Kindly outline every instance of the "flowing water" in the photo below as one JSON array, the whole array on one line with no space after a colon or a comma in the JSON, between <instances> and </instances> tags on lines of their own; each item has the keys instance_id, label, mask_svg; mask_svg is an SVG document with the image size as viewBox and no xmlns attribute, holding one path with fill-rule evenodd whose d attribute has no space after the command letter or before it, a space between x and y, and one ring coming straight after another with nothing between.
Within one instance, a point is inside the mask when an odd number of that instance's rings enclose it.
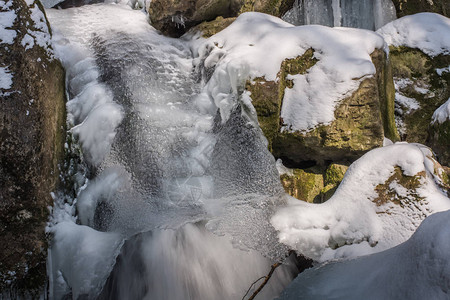
<instances>
[{"instance_id":1,"label":"flowing water","mask_svg":"<svg viewBox=\"0 0 450 300\"><path fill-rule=\"evenodd\" d=\"M75 193L72 200L66 194L56 200L52 230L54 239L49 252L50 297L58 300L65 297L95 299L241 299L253 281L267 274L272 264L287 255L287 248L278 244L276 234L269 221L274 207L283 203L283 193L273 159L259 129L250 123L237 103L228 122L222 123L212 102L202 100L202 71L195 67L193 41L163 37L148 24L145 13L121 4L97 4L64 10L48 9L47 14L54 31L55 49L67 71L69 126L73 135L80 143L83 153L81 161L72 163L69 172L75 179L73 185ZM288 264L278 269L259 299L272 299L290 282L297 269Z\"/></svg>"}]
</instances>

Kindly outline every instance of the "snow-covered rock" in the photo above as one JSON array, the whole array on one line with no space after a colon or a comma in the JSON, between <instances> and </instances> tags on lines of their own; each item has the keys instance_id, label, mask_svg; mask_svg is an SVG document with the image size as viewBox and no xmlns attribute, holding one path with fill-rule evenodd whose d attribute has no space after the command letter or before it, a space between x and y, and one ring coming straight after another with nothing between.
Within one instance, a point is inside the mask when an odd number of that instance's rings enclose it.
<instances>
[{"instance_id":1,"label":"snow-covered rock","mask_svg":"<svg viewBox=\"0 0 450 300\"><path fill-rule=\"evenodd\" d=\"M282 294L279 299L313 300L342 299L356 300L361 299L373 300L384 299L408 299L415 300L430 299L443 300L448 299L450 287L450 258L448 254L450 250L450 210L434 214L425 219L410 239L395 248L371 255L352 260L330 263L308 270L300 274Z\"/></svg>"},{"instance_id":2,"label":"snow-covered rock","mask_svg":"<svg viewBox=\"0 0 450 300\"><path fill-rule=\"evenodd\" d=\"M269 149L273 149L276 157L286 156L295 161L318 161L348 159L353 161L366 151L382 145L384 136L395 139L396 133L393 118L393 86L386 65L383 39L378 35L366 30L346 28L331 28L315 25L296 27L277 18L259 13L244 13L225 29L202 43L197 49L199 56L197 65L204 70L206 84L203 95L197 101L214 104L204 108L213 111L219 109L223 123L227 120L233 108L239 102L253 105L256 111L251 107L247 109L250 118L257 119L269 142Z\"/></svg>"},{"instance_id":3,"label":"snow-covered rock","mask_svg":"<svg viewBox=\"0 0 450 300\"><path fill-rule=\"evenodd\" d=\"M446 121L445 102L450 98L450 73L446 71L450 65L450 19L438 14L430 13L419 13L419 14L403 17L386 25L377 31L386 41L390 47L390 58L396 90L395 105L396 122L402 139L411 142L425 143L435 151L440 162L447 165L450 161L450 154L448 150L450 146L450 121Z\"/></svg>"},{"instance_id":4,"label":"snow-covered rock","mask_svg":"<svg viewBox=\"0 0 450 300\"><path fill-rule=\"evenodd\" d=\"M336 258L347 257L354 257L384 250L397 245L408 239L427 215L450 208L450 200L444 191L447 187L441 177L443 171L428 148L418 144L397 143L370 151L351 165L340 185L331 199L322 204L310 204L293 199L287 206L278 210L272 219L272 224L279 232L280 241L300 253L317 261L325 261Z\"/></svg>"}]
</instances>

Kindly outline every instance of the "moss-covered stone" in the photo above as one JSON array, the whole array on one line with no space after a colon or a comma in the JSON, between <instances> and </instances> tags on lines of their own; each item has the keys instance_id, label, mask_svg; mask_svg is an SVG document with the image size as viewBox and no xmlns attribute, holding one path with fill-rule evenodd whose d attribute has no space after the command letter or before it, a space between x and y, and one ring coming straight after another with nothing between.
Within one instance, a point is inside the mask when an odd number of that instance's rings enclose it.
<instances>
[{"instance_id":1,"label":"moss-covered stone","mask_svg":"<svg viewBox=\"0 0 450 300\"><path fill-rule=\"evenodd\" d=\"M432 12L441 14L448 17L450 16L450 1L446 0L432 0L434 1L426 0L393 0L394 5L396 9L397 17L399 18L408 15L415 14L421 12Z\"/></svg>"},{"instance_id":2,"label":"moss-covered stone","mask_svg":"<svg viewBox=\"0 0 450 300\"><path fill-rule=\"evenodd\" d=\"M385 52L377 48L371 56L377 71L375 76L363 80L358 89L353 95L343 100L335 111L335 121L326 126L320 126L309 132L292 132L279 130L283 124L283 120L279 117L285 90L287 88L292 88L293 83L287 79L289 75L304 74L317 63L313 49L309 49L302 55L293 59L286 59L280 67L277 81L269 82L262 78L257 78L252 81L247 82L246 86L255 107L260 125L268 141L269 149L276 158L281 158L295 166L303 168L317 164L325 166L332 162L342 162L351 163L367 151L376 147L382 146L385 135L394 141L398 139L394 118L394 98L395 92L389 64Z\"/></svg>"},{"instance_id":3,"label":"moss-covered stone","mask_svg":"<svg viewBox=\"0 0 450 300\"><path fill-rule=\"evenodd\" d=\"M409 109L400 103L396 103L396 117L398 120L402 140L430 145L436 153L441 163L448 164L450 156L448 151L450 143L448 123L431 125L433 112L450 97L450 75L447 71L439 75L435 70L450 66L450 55L441 55L431 58L419 50L406 47L396 47L390 46L390 57L392 65L394 79L398 82L398 88L397 93L402 96L414 99L421 108L415 109Z\"/></svg>"},{"instance_id":4,"label":"moss-covered stone","mask_svg":"<svg viewBox=\"0 0 450 300\"><path fill-rule=\"evenodd\" d=\"M229 18L224 18L220 16L215 19L215 20L207 22L204 22L192 28L191 31L195 32L199 30L202 34L203 38L208 38L221 31L230 25L236 19L235 17Z\"/></svg>"},{"instance_id":5,"label":"moss-covered stone","mask_svg":"<svg viewBox=\"0 0 450 300\"><path fill-rule=\"evenodd\" d=\"M43 13L42 5L36 1L29 6L25 0L12 1L11 9L17 16L12 29L18 34L11 45L1 45L0 50L0 65L9 69L13 75L13 82L10 89L0 91L0 241L0 295L7 295L10 299L27 298L37 299L45 287L46 275L46 257L47 243L44 229L49 215L48 207L53 203L50 193L55 190L58 182L58 163L62 160L65 135L65 104L64 71L60 63L49 54L46 48L35 43L27 49L22 44L23 36L37 32L42 36L46 34L42 28L46 23L35 24L31 17L31 9Z\"/></svg>"},{"instance_id":6,"label":"moss-covered stone","mask_svg":"<svg viewBox=\"0 0 450 300\"><path fill-rule=\"evenodd\" d=\"M219 15L225 18L232 17L236 17L241 6L241 2L238 0L196 0L185 1L173 0L152 0L148 9L151 22L154 27L164 33L170 36L178 37L194 26L206 21L214 21Z\"/></svg>"},{"instance_id":7,"label":"moss-covered stone","mask_svg":"<svg viewBox=\"0 0 450 300\"><path fill-rule=\"evenodd\" d=\"M311 170L294 169L292 175L284 174L280 176L281 182L286 192L287 193L295 198L309 202L314 202L315 198L319 197L320 193L324 187L323 175L319 172L315 172Z\"/></svg>"},{"instance_id":8,"label":"moss-covered stone","mask_svg":"<svg viewBox=\"0 0 450 300\"><path fill-rule=\"evenodd\" d=\"M404 175L400 167L396 167L394 173L385 183L377 185L375 190L379 196L372 200L378 206L380 206L390 202L397 204L403 207L407 206L415 201L420 201L424 198L420 196L418 190L426 176L426 172L422 171L414 176L410 176ZM392 185L398 185L402 187L404 191L400 194Z\"/></svg>"},{"instance_id":9,"label":"moss-covered stone","mask_svg":"<svg viewBox=\"0 0 450 300\"><path fill-rule=\"evenodd\" d=\"M345 174L348 169L348 166L339 164L334 164L334 163L329 165L324 175L324 182L326 186L331 185L338 185L343 179Z\"/></svg>"},{"instance_id":10,"label":"moss-covered stone","mask_svg":"<svg viewBox=\"0 0 450 300\"><path fill-rule=\"evenodd\" d=\"M288 10L292 8L295 0L244 0L244 1L240 10L240 13L249 12L253 11L260 12L272 15L279 17L283 16Z\"/></svg>"},{"instance_id":11,"label":"moss-covered stone","mask_svg":"<svg viewBox=\"0 0 450 300\"><path fill-rule=\"evenodd\" d=\"M445 165L450 165L450 119L441 124L436 123L431 126L429 132L429 137L428 142L429 145L437 155L439 162Z\"/></svg>"}]
</instances>

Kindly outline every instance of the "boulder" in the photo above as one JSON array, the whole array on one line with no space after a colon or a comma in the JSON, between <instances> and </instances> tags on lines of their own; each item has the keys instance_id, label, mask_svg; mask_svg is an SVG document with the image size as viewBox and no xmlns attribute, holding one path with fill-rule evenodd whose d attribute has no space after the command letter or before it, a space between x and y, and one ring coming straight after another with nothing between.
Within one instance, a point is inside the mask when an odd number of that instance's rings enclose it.
<instances>
[{"instance_id":1,"label":"boulder","mask_svg":"<svg viewBox=\"0 0 450 300\"><path fill-rule=\"evenodd\" d=\"M240 2L237 0L228 1L220 0L191 0L187 1L169 0L154 0L150 2L149 9L149 14L152 26L159 30L163 33L170 36L179 37L192 27L204 21L213 21L217 16L228 17L236 16L240 8Z\"/></svg>"},{"instance_id":2,"label":"boulder","mask_svg":"<svg viewBox=\"0 0 450 300\"><path fill-rule=\"evenodd\" d=\"M429 140L429 129L434 111L445 102L450 96L450 72L437 72L436 70L450 66L450 55L440 55L435 57L431 57L427 55L420 50L403 46L400 47L390 46L390 57L396 89L396 117L401 138L409 142L416 142L424 144Z\"/></svg>"},{"instance_id":3,"label":"boulder","mask_svg":"<svg viewBox=\"0 0 450 300\"><path fill-rule=\"evenodd\" d=\"M394 5L396 9L398 19L399 18L408 15L415 14L421 12L432 12L441 14L448 17L450 16L450 2L447 0L436 0L432 1L428 0L393 0Z\"/></svg>"},{"instance_id":4,"label":"boulder","mask_svg":"<svg viewBox=\"0 0 450 300\"><path fill-rule=\"evenodd\" d=\"M191 0L187 1L171 0L151 0L148 10L152 25L166 35L177 37L181 36L191 28L203 22L213 21L218 17L228 18L229 17L236 17L241 13L253 11L261 12L280 17L289 9L293 6L294 0L247 0L243 1L237 0ZM200 29L205 29L209 26L204 26ZM205 35L209 36L216 32Z\"/></svg>"},{"instance_id":5,"label":"boulder","mask_svg":"<svg viewBox=\"0 0 450 300\"><path fill-rule=\"evenodd\" d=\"M293 59L286 59L282 64L278 75L279 81L269 81L259 78L247 82L246 88L249 92L258 116L258 122L268 141L270 150L276 158L280 158L292 166L307 168L317 164L325 166L332 162L340 162L351 163L369 150L383 145L384 136L394 140L398 140L394 119L394 89L390 67L385 52L381 49L377 49L370 55L376 70L376 75L363 80L357 90L349 97L343 100L337 107L335 111L335 120L329 125L322 125L308 132L304 132L284 130L284 123L280 115L285 88L292 88L292 81L288 80L289 75L304 74L317 62L313 49L309 49L303 55Z\"/></svg>"},{"instance_id":6,"label":"boulder","mask_svg":"<svg viewBox=\"0 0 450 300\"><path fill-rule=\"evenodd\" d=\"M24 297L36 298L45 286L46 276L46 241L45 228L49 213L48 207L53 203L51 192L55 190L58 180L58 165L64 153L65 125L65 102L64 71L59 61L54 59L50 44L50 28L43 9L39 1L16 0L0 4L3 32L0 50L1 59L0 66L0 243L0 295L13 299Z\"/></svg>"}]
</instances>

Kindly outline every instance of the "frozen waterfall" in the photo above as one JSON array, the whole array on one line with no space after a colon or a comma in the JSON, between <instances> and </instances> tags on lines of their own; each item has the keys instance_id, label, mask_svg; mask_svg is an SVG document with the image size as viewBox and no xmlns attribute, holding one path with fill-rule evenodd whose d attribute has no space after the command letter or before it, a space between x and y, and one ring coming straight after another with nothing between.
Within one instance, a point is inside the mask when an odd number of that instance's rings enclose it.
<instances>
[{"instance_id":1,"label":"frozen waterfall","mask_svg":"<svg viewBox=\"0 0 450 300\"><path fill-rule=\"evenodd\" d=\"M73 141L66 145L70 157L76 157L81 148L83 155L68 162L65 179L71 191L56 196L49 232L53 237L49 251L50 299L98 299L240 299L255 280L267 274L272 264L288 255L287 248L279 243L274 229L269 222L274 207L285 202L274 161L259 128L250 122L239 103L240 94L233 93L236 103L228 120L223 123L213 102L200 96L203 84L201 68L196 68L192 50L194 41L164 37L148 24L145 13L118 2L118 4L97 4L61 10L48 9L47 14L54 31L54 47L66 70L68 122ZM288 264L279 268L261 296L269 300L277 295L292 279L298 268Z\"/></svg>"},{"instance_id":2,"label":"frozen waterfall","mask_svg":"<svg viewBox=\"0 0 450 300\"><path fill-rule=\"evenodd\" d=\"M329 26L335 26L352 27L373 30L377 29L396 18L396 13L395 8L391 0L295 0L294 7L283 16L284 20L295 25L302 25L317 24Z\"/></svg>"}]
</instances>

